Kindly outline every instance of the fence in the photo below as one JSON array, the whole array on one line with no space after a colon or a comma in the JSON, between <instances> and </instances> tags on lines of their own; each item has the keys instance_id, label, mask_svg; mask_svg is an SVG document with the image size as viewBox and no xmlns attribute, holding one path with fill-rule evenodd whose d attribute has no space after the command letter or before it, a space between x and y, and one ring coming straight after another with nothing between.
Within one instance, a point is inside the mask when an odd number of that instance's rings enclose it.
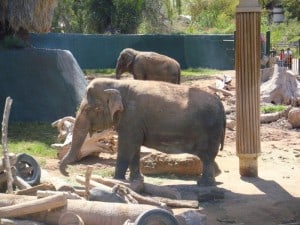
<instances>
[{"instance_id":1,"label":"fence","mask_svg":"<svg viewBox=\"0 0 300 225\"><path fill-rule=\"evenodd\" d=\"M178 61L183 69L188 68L211 68L223 70L229 70L234 69L234 35L95 35L73 34L50 33L48 34L30 34L30 41L33 46L39 48L59 49L70 50L75 57L82 69L114 68L119 54L122 49L129 47L139 50L146 51L153 51L170 56Z\"/></svg>"}]
</instances>

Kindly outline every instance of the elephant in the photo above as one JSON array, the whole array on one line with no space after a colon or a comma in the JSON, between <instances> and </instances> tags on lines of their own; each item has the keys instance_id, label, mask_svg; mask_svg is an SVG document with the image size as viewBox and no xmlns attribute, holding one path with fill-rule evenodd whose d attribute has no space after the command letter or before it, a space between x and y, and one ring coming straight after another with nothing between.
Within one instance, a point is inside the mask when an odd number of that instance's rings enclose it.
<instances>
[{"instance_id":1,"label":"elephant","mask_svg":"<svg viewBox=\"0 0 300 225\"><path fill-rule=\"evenodd\" d=\"M198 156L202 161L203 166L202 173L197 180L197 184L201 186L215 186L215 158L219 151L223 149L226 123L226 117L224 107L220 99L216 96L198 88L158 81L127 80L129 79L118 80L110 78L95 78L87 87L86 94L81 103L76 116L73 132L72 145L69 151L60 162L59 169L62 174L68 176L67 165L76 161L76 156L82 145L87 134L92 134L112 127L118 132L118 147L114 178L123 180L129 168L129 178L132 182L144 180L140 170L140 147L144 146L168 153L189 153Z\"/></svg>"},{"instance_id":2,"label":"elephant","mask_svg":"<svg viewBox=\"0 0 300 225\"><path fill-rule=\"evenodd\" d=\"M178 84L180 84L180 64L176 60L165 55L160 54L155 52L138 51L131 48L126 48L121 51L117 61L116 68L116 79L120 79L121 75L125 72L128 72L132 74L134 79L141 80L152 80L163 81Z\"/></svg>"}]
</instances>

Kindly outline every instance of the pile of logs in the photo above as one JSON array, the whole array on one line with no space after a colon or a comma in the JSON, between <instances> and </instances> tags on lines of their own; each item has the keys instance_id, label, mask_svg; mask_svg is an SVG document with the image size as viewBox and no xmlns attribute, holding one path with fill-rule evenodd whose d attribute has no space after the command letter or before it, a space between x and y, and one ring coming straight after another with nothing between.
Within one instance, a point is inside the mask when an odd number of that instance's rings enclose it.
<instances>
[{"instance_id":1,"label":"pile of logs","mask_svg":"<svg viewBox=\"0 0 300 225\"><path fill-rule=\"evenodd\" d=\"M168 220L173 221L166 224L190 225L195 224L203 225L206 224L206 216L202 214L199 205L199 201L215 200L224 198L224 192L215 188L210 189L197 187L195 193L196 199L183 199L179 190L166 186L158 186L142 182L142 187L139 192L135 191L130 183L123 181L92 175L92 167L88 167L85 176L77 176L76 181L80 184L75 187L70 186L67 191L59 190L53 185L49 183L42 183L33 187L16 191L10 194L0 194L0 224L33 225L40 225L44 224L55 225L79 224L94 225L131 225L135 224L142 225L139 221L142 215L146 214L149 216L153 215L156 220L160 215L162 220ZM185 208L184 212L177 214L173 213L173 208ZM123 202L111 200L112 195L118 196ZM98 198L96 201L95 196L99 191ZM98 192L92 191L98 187Z\"/></svg>"}]
</instances>

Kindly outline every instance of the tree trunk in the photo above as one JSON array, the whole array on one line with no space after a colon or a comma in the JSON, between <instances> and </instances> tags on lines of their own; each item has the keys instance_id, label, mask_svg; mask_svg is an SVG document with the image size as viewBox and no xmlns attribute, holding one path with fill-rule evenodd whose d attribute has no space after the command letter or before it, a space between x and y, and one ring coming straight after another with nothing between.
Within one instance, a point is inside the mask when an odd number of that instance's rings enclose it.
<instances>
[{"instance_id":1,"label":"tree trunk","mask_svg":"<svg viewBox=\"0 0 300 225\"><path fill-rule=\"evenodd\" d=\"M300 106L300 83L297 79L295 74L291 71L277 65L275 65L273 75L271 79L261 85L261 99L263 102L277 104L282 104L296 106Z\"/></svg>"}]
</instances>

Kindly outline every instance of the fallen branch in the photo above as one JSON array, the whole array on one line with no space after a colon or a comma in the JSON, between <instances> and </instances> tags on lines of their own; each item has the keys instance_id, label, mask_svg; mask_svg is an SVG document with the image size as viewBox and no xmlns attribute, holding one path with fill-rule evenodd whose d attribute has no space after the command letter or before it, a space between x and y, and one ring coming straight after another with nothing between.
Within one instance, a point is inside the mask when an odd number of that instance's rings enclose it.
<instances>
[{"instance_id":1,"label":"fallen branch","mask_svg":"<svg viewBox=\"0 0 300 225\"><path fill-rule=\"evenodd\" d=\"M181 199L181 195L178 191L168 187L163 186L159 186L147 183L144 183L144 187L143 192L155 196L159 196L174 199ZM98 175L94 175L90 178L93 180L100 183L108 186L111 187L115 186L116 184L120 184L130 187L130 183L125 181L123 182L119 180L107 178L104 178Z\"/></svg>"},{"instance_id":2,"label":"fallen branch","mask_svg":"<svg viewBox=\"0 0 300 225\"><path fill-rule=\"evenodd\" d=\"M214 91L218 92L222 92L224 96L233 96L233 94L232 93L228 91L223 89L217 88L210 86L207 87L211 89Z\"/></svg>"},{"instance_id":3,"label":"fallen branch","mask_svg":"<svg viewBox=\"0 0 300 225\"><path fill-rule=\"evenodd\" d=\"M10 206L2 207L0 209L0 218L10 218L22 216L30 214L49 210L50 209L61 207L66 205L67 201L66 197L62 194L58 194L56 195L34 200Z\"/></svg>"}]
</instances>

